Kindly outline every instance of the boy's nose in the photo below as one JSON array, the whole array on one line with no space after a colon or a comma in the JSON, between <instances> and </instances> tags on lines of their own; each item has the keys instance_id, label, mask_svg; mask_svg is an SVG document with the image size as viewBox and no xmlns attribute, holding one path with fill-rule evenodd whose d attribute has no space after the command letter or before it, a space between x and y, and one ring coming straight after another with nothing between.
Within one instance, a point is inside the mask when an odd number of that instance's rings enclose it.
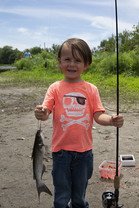
<instances>
[{"instance_id":1,"label":"boy's nose","mask_svg":"<svg viewBox=\"0 0 139 208\"><path fill-rule=\"evenodd\" d=\"M75 64L75 60L70 60L70 63L68 64L73 65Z\"/></svg>"}]
</instances>

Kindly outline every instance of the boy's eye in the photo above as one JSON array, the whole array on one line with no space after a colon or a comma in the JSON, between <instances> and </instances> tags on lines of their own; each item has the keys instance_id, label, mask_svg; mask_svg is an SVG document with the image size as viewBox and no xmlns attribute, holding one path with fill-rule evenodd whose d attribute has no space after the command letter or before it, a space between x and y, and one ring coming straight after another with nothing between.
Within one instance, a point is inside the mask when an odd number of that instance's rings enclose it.
<instances>
[{"instance_id":1,"label":"boy's eye","mask_svg":"<svg viewBox=\"0 0 139 208\"><path fill-rule=\"evenodd\" d=\"M69 58L65 58L64 61L69 63L73 61L75 63L80 63L82 61L79 59L75 59L73 60Z\"/></svg>"},{"instance_id":2,"label":"boy's eye","mask_svg":"<svg viewBox=\"0 0 139 208\"><path fill-rule=\"evenodd\" d=\"M76 59L77 64L78 63L82 61L80 59Z\"/></svg>"},{"instance_id":3,"label":"boy's eye","mask_svg":"<svg viewBox=\"0 0 139 208\"><path fill-rule=\"evenodd\" d=\"M70 59L68 58L66 58L65 61L70 61Z\"/></svg>"}]
</instances>

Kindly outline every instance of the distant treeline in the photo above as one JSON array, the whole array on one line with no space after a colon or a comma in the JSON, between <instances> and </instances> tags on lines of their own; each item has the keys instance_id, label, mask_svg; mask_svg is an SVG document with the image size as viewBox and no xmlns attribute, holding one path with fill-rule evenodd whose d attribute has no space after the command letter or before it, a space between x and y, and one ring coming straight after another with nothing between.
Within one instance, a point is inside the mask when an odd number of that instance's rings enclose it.
<instances>
[{"instance_id":1,"label":"distant treeline","mask_svg":"<svg viewBox=\"0 0 139 208\"><path fill-rule=\"evenodd\" d=\"M124 33L119 33L119 55L120 73L125 73L131 75L139 75L139 23L136 27L134 24L132 31L128 31L126 30L122 32ZM30 69L36 66L32 63L38 63L38 58L42 62L41 66L43 66L43 61L44 63L47 59L49 63L55 63L56 61L56 56L60 46L58 45L53 44L51 48L47 48L43 49L39 47L34 47L30 49L31 54L33 58L30 62L24 59L21 59L24 57L24 53L20 51L17 49L13 50L11 46L5 46L2 48L0 48L0 64L14 64L19 67L17 68L20 69L26 69L27 65L29 70ZM105 73L103 74L112 73L116 73L116 59L115 48L116 42L115 37L112 33L112 36L106 40L101 41L99 46L96 49L95 46L92 50L93 60L93 62L89 69L98 72ZM51 65L53 64L49 64L48 68ZM56 67L56 64L52 65Z\"/></svg>"},{"instance_id":2,"label":"distant treeline","mask_svg":"<svg viewBox=\"0 0 139 208\"><path fill-rule=\"evenodd\" d=\"M118 36L119 42L119 51L123 53L126 52L128 52L135 49L138 45L139 47L139 22L137 26L134 25L133 27L133 31L128 31L126 30L122 32L124 33L119 33L119 38ZM116 39L114 35L112 33L112 35L108 40L104 40L100 42L100 46L96 47L98 48L93 48L93 53L95 54L97 52L105 52L103 51L110 52L115 52Z\"/></svg>"},{"instance_id":3,"label":"distant treeline","mask_svg":"<svg viewBox=\"0 0 139 208\"><path fill-rule=\"evenodd\" d=\"M22 52L17 49L12 50L14 49L10 46L5 46L2 48L0 48L0 64L12 64L17 60L21 59L23 56L23 52Z\"/></svg>"}]
</instances>

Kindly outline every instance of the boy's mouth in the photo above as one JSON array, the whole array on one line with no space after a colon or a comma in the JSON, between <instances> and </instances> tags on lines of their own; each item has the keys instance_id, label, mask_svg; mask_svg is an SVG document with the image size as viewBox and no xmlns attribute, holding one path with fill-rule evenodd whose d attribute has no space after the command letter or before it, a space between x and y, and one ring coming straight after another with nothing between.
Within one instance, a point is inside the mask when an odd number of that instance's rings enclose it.
<instances>
[{"instance_id":1,"label":"boy's mouth","mask_svg":"<svg viewBox=\"0 0 139 208\"><path fill-rule=\"evenodd\" d=\"M67 71L71 73L75 73L77 71L75 70L68 69Z\"/></svg>"}]
</instances>

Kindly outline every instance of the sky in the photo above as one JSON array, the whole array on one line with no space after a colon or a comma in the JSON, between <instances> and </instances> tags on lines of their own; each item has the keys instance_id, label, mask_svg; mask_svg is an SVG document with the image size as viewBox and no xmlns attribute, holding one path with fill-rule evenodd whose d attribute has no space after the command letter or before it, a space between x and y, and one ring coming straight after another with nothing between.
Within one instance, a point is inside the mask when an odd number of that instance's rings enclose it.
<instances>
[{"instance_id":1,"label":"sky","mask_svg":"<svg viewBox=\"0 0 139 208\"><path fill-rule=\"evenodd\" d=\"M0 0L0 48L4 47L5 45L12 46L14 50L16 47L18 50L23 51L28 48L38 47L45 48L50 48L53 44L60 45L67 39L75 37L83 39L87 42L91 49L95 47L99 46L101 41L109 38L112 34L116 35L115 28L115 0L25 0ZM139 0L117 0L118 10L118 27L119 33L125 30L132 31L133 25L137 25L139 21Z\"/></svg>"}]
</instances>

